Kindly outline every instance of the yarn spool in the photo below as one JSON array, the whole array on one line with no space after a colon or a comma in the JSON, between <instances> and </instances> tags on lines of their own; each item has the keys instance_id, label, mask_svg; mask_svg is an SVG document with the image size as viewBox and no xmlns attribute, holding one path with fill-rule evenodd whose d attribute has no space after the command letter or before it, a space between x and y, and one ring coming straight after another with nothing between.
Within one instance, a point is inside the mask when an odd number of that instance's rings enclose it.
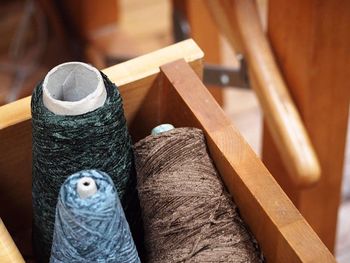
<instances>
[{"instance_id":1,"label":"yarn spool","mask_svg":"<svg viewBox=\"0 0 350 263\"><path fill-rule=\"evenodd\" d=\"M178 128L155 135L151 135L140 141L134 145L135 163L137 171L137 185L144 225L146 254L149 263L181 262L263 262L263 258L256 241L247 229L239 214L238 209L224 187L215 168L213 163L208 154L204 136L201 130L193 128Z\"/></svg>"},{"instance_id":2,"label":"yarn spool","mask_svg":"<svg viewBox=\"0 0 350 263\"><path fill-rule=\"evenodd\" d=\"M135 185L135 180L131 142L127 129L120 94L117 88L106 76L90 66L82 63L73 62L59 65L48 73L43 82L38 85L34 91L31 102L33 135L33 181L32 188L33 210L33 234L34 248L39 262L48 262L50 255L54 225L55 209L60 187L69 175L81 170L92 169L97 169L107 172L114 182L131 228L135 232L141 232L134 229L139 223L135 219L139 210Z\"/></svg>"},{"instance_id":3,"label":"yarn spool","mask_svg":"<svg viewBox=\"0 0 350 263\"><path fill-rule=\"evenodd\" d=\"M139 263L140 261L120 202L118 196L117 192L111 179L106 173L94 170L87 170L79 172L68 177L61 187L56 208L56 216L52 250L50 263L98 262L113 263Z\"/></svg>"}]
</instances>

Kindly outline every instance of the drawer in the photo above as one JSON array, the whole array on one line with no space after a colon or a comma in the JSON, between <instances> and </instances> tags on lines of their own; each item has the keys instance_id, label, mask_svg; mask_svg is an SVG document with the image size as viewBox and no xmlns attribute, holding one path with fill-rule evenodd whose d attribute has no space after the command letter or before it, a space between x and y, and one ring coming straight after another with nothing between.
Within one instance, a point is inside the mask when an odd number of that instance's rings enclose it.
<instances>
[{"instance_id":1,"label":"drawer","mask_svg":"<svg viewBox=\"0 0 350 263\"><path fill-rule=\"evenodd\" d=\"M260 244L268 262L336 262L334 258L279 186L258 157L249 146L211 95L201 81L203 53L193 40L190 39L111 67L102 71L119 87L123 100L129 130L134 142L148 135L153 127L162 123L171 123L176 127L192 126L200 128L204 131L211 156L226 186L239 208L241 215ZM31 242L32 207L31 200L31 135L30 96L10 104L0 107L0 198L1 202L0 215L25 259L32 259Z\"/></svg>"}]
</instances>

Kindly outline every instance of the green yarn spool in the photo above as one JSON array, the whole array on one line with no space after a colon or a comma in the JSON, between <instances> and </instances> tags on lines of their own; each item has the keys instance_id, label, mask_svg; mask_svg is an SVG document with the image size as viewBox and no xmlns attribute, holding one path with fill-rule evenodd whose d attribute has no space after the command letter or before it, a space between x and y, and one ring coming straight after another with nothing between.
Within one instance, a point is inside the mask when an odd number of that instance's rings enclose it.
<instances>
[{"instance_id":1,"label":"green yarn spool","mask_svg":"<svg viewBox=\"0 0 350 263\"><path fill-rule=\"evenodd\" d=\"M134 219L138 217L138 204L135 186L135 179L133 163L133 153L124 115L121 97L117 87L101 72L107 93L107 97L103 106L82 115L72 116L55 115L44 106L42 95L43 91L42 82L37 86L33 93L31 105L32 113L33 137L33 182L32 186L33 212L33 230L34 246L38 260L42 262L48 262L50 254L55 218L55 209L60 187L69 175L81 170L90 169L98 169L107 173L111 176L117 190L131 228L135 233L135 226L140 225Z\"/></svg>"}]
</instances>

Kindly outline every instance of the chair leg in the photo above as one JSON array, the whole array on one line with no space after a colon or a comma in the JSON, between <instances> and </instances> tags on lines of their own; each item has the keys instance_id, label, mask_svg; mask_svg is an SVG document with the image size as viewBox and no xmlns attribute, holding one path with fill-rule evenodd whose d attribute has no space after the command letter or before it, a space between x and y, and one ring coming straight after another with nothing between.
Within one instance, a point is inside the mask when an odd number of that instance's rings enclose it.
<instances>
[{"instance_id":1,"label":"chair leg","mask_svg":"<svg viewBox=\"0 0 350 263\"><path fill-rule=\"evenodd\" d=\"M310 136L320 162L322 173L320 181L315 187L308 189L301 189L293 186L286 174L286 170L278 156L277 150L268 130L264 129L263 148L263 159L268 168L307 220L330 250L334 251L338 206L339 206L348 115L349 108L350 88L348 78L350 71L348 64L350 57L348 50L350 43L350 36L347 29L350 25L350 2L338 0L331 1L323 0L315 0L309 1L269 0L268 32L271 44L282 72Z\"/></svg>"}]
</instances>

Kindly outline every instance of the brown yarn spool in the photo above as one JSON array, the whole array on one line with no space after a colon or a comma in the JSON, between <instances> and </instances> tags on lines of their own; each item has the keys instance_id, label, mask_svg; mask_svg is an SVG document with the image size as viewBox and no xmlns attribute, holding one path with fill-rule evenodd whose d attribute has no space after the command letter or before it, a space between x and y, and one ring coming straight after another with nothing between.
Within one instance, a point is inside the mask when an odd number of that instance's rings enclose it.
<instances>
[{"instance_id":1,"label":"brown yarn spool","mask_svg":"<svg viewBox=\"0 0 350 263\"><path fill-rule=\"evenodd\" d=\"M255 240L251 235L240 217L236 206L222 184L214 165L208 154L204 136L201 130L193 128L179 128L157 135L149 136L134 145L136 166L138 174L138 189L143 217L145 236L145 243L148 262L154 263L179 262L263 262L262 255L258 248Z\"/></svg>"}]
</instances>

